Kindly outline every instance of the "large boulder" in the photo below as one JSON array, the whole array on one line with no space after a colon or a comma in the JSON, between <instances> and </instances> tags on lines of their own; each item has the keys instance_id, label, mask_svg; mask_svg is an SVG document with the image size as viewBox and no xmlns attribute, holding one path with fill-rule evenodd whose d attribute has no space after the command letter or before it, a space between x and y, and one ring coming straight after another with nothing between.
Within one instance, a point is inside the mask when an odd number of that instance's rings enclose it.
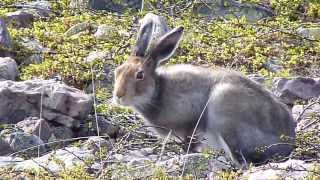
<instances>
[{"instance_id":1,"label":"large boulder","mask_svg":"<svg viewBox=\"0 0 320 180\"><path fill-rule=\"evenodd\" d=\"M51 7L51 3L48 1L42 0L37 1L24 3L19 3L15 5L17 7L21 9L26 12L33 14L34 18L36 19L45 18L49 17L52 12Z\"/></svg>"},{"instance_id":2,"label":"large boulder","mask_svg":"<svg viewBox=\"0 0 320 180\"><path fill-rule=\"evenodd\" d=\"M15 80L18 76L19 73L17 64L15 60L9 57L5 57L5 58L0 57L0 80Z\"/></svg>"},{"instance_id":3,"label":"large boulder","mask_svg":"<svg viewBox=\"0 0 320 180\"><path fill-rule=\"evenodd\" d=\"M7 24L9 24L14 27L19 28L25 28L32 27L33 24L32 23L34 19L34 17L32 13L26 11L18 10L19 11L10 12L6 13L5 16L5 20Z\"/></svg>"},{"instance_id":4,"label":"large boulder","mask_svg":"<svg viewBox=\"0 0 320 180\"><path fill-rule=\"evenodd\" d=\"M296 78L277 78L274 80L272 89L273 93L279 97L287 104L293 105L295 100L299 99L304 100L308 100L312 98L315 98L320 96L320 80L313 79L311 78L302 77L298 77Z\"/></svg>"},{"instance_id":5,"label":"large boulder","mask_svg":"<svg viewBox=\"0 0 320 180\"><path fill-rule=\"evenodd\" d=\"M16 123L23 120L27 117L34 116L36 117L40 115L40 111L43 119L64 125L68 127L78 127L81 120L85 119L91 110L93 102L91 94L90 96L77 89L68 86L60 82L57 82L53 80L30 80L22 82L4 81L0 81L0 123Z\"/></svg>"},{"instance_id":6,"label":"large boulder","mask_svg":"<svg viewBox=\"0 0 320 180\"><path fill-rule=\"evenodd\" d=\"M51 10L51 5L49 1L40 0L32 2L16 3L14 6L19 9L19 10L12 12L10 12L6 13L4 17L7 24L11 25L12 27L19 28L28 28L33 26L33 21L36 20L49 17L52 11Z\"/></svg>"}]
</instances>

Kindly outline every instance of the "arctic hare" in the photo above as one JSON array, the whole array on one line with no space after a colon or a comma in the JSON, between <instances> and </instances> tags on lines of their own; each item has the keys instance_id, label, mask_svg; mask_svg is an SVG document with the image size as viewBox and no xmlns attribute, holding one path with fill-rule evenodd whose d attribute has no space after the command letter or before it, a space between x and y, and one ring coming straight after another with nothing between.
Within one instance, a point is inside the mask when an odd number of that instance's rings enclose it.
<instances>
[{"instance_id":1,"label":"arctic hare","mask_svg":"<svg viewBox=\"0 0 320 180\"><path fill-rule=\"evenodd\" d=\"M223 149L237 166L249 162L257 163L262 162L275 155L287 155L292 151L293 147L290 140L284 141L279 137L283 135L295 138L295 124L291 114L286 106L261 86L238 73L230 70L218 70L214 71L199 67L188 65L175 65L164 67L160 65L170 58L175 51L183 33L183 27L175 28L160 37L156 43L150 45L154 28L154 22L150 17L140 25L136 44L131 55L125 63L115 69L114 101L118 104L131 107L142 115L148 124L164 127L171 130L182 139L187 140L191 135L199 118L200 122L196 132L204 135L208 145L215 149ZM162 135L166 135L169 131L162 129L155 129ZM257 148L269 146L264 152L258 152Z\"/></svg>"}]
</instances>

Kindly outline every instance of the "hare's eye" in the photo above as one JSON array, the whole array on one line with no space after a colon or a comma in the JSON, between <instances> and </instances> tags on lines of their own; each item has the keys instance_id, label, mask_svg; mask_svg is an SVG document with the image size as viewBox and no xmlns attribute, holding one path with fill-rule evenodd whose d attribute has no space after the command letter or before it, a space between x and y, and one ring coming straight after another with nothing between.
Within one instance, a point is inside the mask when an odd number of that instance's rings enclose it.
<instances>
[{"instance_id":1,"label":"hare's eye","mask_svg":"<svg viewBox=\"0 0 320 180\"><path fill-rule=\"evenodd\" d=\"M141 70L137 72L136 75L136 79L139 80L143 80L144 78L144 72L145 71Z\"/></svg>"}]
</instances>

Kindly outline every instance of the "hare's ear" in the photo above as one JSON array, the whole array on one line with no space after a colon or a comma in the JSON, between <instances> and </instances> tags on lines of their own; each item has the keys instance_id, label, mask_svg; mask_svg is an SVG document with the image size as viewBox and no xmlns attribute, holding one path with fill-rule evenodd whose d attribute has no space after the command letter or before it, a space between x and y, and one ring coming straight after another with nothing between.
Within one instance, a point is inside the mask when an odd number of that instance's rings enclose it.
<instances>
[{"instance_id":1,"label":"hare's ear","mask_svg":"<svg viewBox=\"0 0 320 180\"><path fill-rule=\"evenodd\" d=\"M146 21L142 21L141 23L137 37L137 41L132 53L132 55L137 56L144 57L148 48L149 45L152 38L152 35L154 31L154 21L153 23L152 19L147 19Z\"/></svg>"},{"instance_id":2,"label":"hare's ear","mask_svg":"<svg viewBox=\"0 0 320 180\"><path fill-rule=\"evenodd\" d=\"M153 61L157 64L154 65L158 65L161 62L168 59L172 56L176 49L183 34L184 27L177 27L172 30L159 39L159 40L151 51L150 56L151 56Z\"/></svg>"}]
</instances>

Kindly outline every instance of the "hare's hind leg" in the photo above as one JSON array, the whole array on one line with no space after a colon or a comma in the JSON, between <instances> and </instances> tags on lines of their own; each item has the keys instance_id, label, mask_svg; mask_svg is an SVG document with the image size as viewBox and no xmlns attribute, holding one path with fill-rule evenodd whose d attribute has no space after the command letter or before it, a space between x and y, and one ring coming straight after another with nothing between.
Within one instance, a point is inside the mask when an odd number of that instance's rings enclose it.
<instances>
[{"instance_id":1,"label":"hare's hind leg","mask_svg":"<svg viewBox=\"0 0 320 180\"><path fill-rule=\"evenodd\" d=\"M214 149L212 150L214 150L218 151L223 150L226 156L230 158L230 159L234 164L236 166L239 168L243 167L244 164L247 164L245 163L240 163L240 162L237 157L235 153L234 155L234 150L230 147L223 137L219 134L212 133L208 133L206 136L208 145Z\"/></svg>"},{"instance_id":2,"label":"hare's hind leg","mask_svg":"<svg viewBox=\"0 0 320 180\"><path fill-rule=\"evenodd\" d=\"M214 148L223 149L228 156L238 165L247 165L247 159L250 163L250 157L256 147L265 142L266 134L253 122L254 118L260 118L258 117L253 117L251 110L255 107L255 97L251 97L253 94L248 94L247 89L243 89L227 83L222 83L215 86L214 90L211 93L211 97L208 104L207 111L207 119L208 117L206 135L208 139L208 143Z\"/></svg>"}]
</instances>

